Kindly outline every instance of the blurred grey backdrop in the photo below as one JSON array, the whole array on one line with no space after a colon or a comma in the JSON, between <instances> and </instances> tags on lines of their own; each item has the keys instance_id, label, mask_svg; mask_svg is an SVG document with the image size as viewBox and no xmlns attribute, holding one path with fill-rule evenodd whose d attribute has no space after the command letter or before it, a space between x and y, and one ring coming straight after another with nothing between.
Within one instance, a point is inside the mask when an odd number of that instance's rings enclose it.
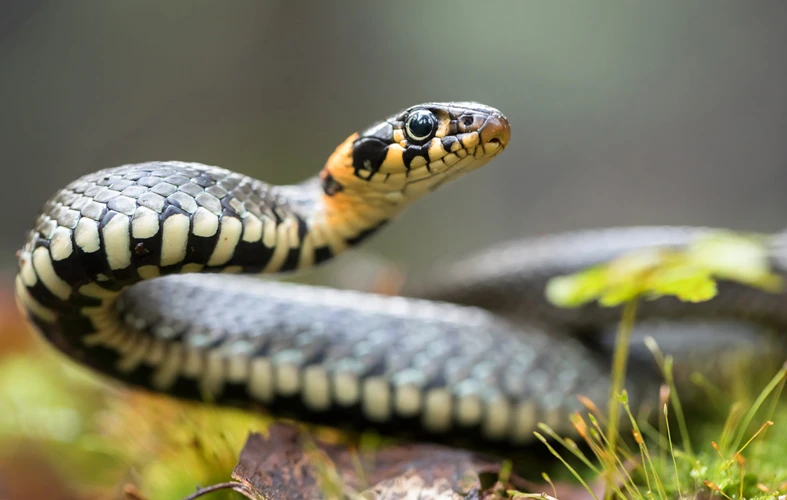
<instances>
[{"instance_id":1,"label":"blurred grey backdrop","mask_svg":"<svg viewBox=\"0 0 787 500\"><path fill-rule=\"evenodd\" d=\"M0 268L10 278L15 266L14 256L43 201L59 187L88 171L131 162L174 159L220 165L276 183L296 182L317 172L332 149L352 132L405 106L428 100L478 100L502 109L513 125L512 144L498 161L425 199L363 249L417 271L445 256L459 256L502 239L594 226L689 223L774 232L787 225L787 7L783 1L517 1L282 2L243 0L223 1L5 0L0 8L0 150L2 155Z\"/></svg>"}]
</instances>

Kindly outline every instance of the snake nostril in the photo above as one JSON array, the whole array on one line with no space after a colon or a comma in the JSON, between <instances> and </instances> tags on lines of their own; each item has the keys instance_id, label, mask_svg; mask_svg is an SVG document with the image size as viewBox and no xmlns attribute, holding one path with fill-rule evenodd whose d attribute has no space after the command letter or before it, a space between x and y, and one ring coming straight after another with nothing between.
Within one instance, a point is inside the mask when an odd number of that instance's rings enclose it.
<instances>
[{"instance_id":1,"label":"snake nostril","mask_svg":"<svg viewBox=\"0 0 787 500\"><path fill-rule=\"evenodd\" d=\"M510 126L507 120L501 116L494 116L489 118L484 126L480 131L480 138L483 143L496 143L504 147L508 144L510 137Z\"/></svg>"}]
</instances>

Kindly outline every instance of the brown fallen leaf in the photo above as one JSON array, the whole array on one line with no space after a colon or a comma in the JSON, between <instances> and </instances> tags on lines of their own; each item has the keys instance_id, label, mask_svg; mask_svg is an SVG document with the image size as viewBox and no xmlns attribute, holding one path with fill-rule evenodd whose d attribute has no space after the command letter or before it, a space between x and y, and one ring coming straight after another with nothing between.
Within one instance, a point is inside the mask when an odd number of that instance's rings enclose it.
<instances>
[{"instance_id":1,"label":"brown fallen leaf","mask_svg":"<svg viewBox=\"0 0 787 500\"><path fill-rule=\"evenodd\" d=\"M428 444L407 444L385 447L375 451L371 457L360 459L357 451L341 445L311 442L297 427L279 423L271 427L269 439L255 433L250 434L232 476L260 499L273 500L299 500L361 498L365 500L390 499L453 499L492 500L506 498L505 489L509 486L500 484L483 485L482 475L497 477L501 464L480 457L473 452Z\"/></svg>"}]
</instances>

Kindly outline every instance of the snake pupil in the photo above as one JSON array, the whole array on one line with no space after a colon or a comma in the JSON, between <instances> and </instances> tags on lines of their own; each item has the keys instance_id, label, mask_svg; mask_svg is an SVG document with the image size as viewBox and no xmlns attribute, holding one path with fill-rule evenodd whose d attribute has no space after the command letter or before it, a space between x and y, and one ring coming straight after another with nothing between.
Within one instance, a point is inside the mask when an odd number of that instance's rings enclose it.
<instances>
[{"instance_id":1,"label":"snake pupil","mask_svg":"<svg viewBox=\"0 0 787 500\"><path fill-rule=\"evenodd\" d=\"M437 121L434 115L429 110L420 109L411 113L406 122L406 131L409 138L416 142L424 142L430 139L436 130Z\"/></svg>"}]
</instances>

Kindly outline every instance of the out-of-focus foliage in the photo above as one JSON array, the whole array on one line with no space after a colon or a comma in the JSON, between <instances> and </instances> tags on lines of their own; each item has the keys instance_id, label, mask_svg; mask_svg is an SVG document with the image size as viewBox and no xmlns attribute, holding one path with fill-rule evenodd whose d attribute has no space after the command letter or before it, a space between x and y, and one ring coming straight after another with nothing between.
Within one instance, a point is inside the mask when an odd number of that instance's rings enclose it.
<instances>
[{"instance_id":1,"label":"out-of-focus foliage","mask_svg":"<svg viewBox=\"0 0 787 500\"><path fill-rule=\"evenodd\" d=\"M572 275L555 277L549 282L546 292L550 301L561 307L578 307L594 300L605 306L616 306L639 297L656 298L671 295L688 302L701 302L713 298L716 293L716 279L724 279L738 282L773 292L780 290L784 280L770 270L768 259L767 240L763 237L736 234L725 232L715 232L699 238L685 249L652 248L626 254L610 262L595 266Z\"/></svg>"},{"instance_id":2,"label":"out-of-focus foliage","mask_svg":"<svg viewBox=\"0 0 787 500\"><path fill-rule=\"evenodd\" d=\"M20 457L34 456L37 468L50 467L60 481L51 485L65 490L48 492L52 498L123 498L123 488L132 488L146 498L180 498L194 492L196 488L228 480L249 431L265 431L270 421L262 415L179 402L167 398L120 388L103 378L76 365L34 338L11 304L6 301L1 304L4 321L0 336L0 463L12 463ZM0 484L10 484L15 491L31 487L30 481L36 478L4 477L0 469ZM241 498L236 493L225 491L213 494L212 498Z\"/></svg>"},{"instance_id":3,"label":"out-of-focus foliage","mask_svg":"<svg viewBox=\"0 0 787 500\"><path fill-rule=\"evenodd\" d=\"M787 407L780 399L787 375L787 365L783 366L759 395L739 394L736 399L728 400L729 392L706 384L713 406L731 408L723 425L711 421L690 436L672 373L673 357L662 355L652 337L646 340L664 376L659 427L655 430L648 421L638 422L628 405L628 397L624 390L625 364L631 334L636 322L636 302L642 299L672 296L687 302L708 301L717 294L717 278L734 281L772 292L782 291L783 278L771 270L767 237L718 231L705 234L683 248L656 247L632 252L570 275L556 277L548 282L546 293L550 301L561 307L578 307L595 300L602 306L624 305L615 350L613 366L608 418L596 413L587 415L589 423L578 413L574 415L574 426L593 453L589 459L545 425L540 428L606 480L605 498L682 498L684 493L717 493L726 498L772 498L787 488L787 469L783 465L785 431L769 432L775 421L787 420ZM622 404L630 421L637 448L630 448L619 440L618 414ZM673 412L680 427L673 435L666 417ZM540 437L554 455L562 460L561 453ZM702 449L696 454L691 442L700 443ZM754 433L751 426L756 422L761 427ZM593 489L583 482L591 496ZM597 410L594 402L588 407Z\"/></svg>"}]
</instances>

